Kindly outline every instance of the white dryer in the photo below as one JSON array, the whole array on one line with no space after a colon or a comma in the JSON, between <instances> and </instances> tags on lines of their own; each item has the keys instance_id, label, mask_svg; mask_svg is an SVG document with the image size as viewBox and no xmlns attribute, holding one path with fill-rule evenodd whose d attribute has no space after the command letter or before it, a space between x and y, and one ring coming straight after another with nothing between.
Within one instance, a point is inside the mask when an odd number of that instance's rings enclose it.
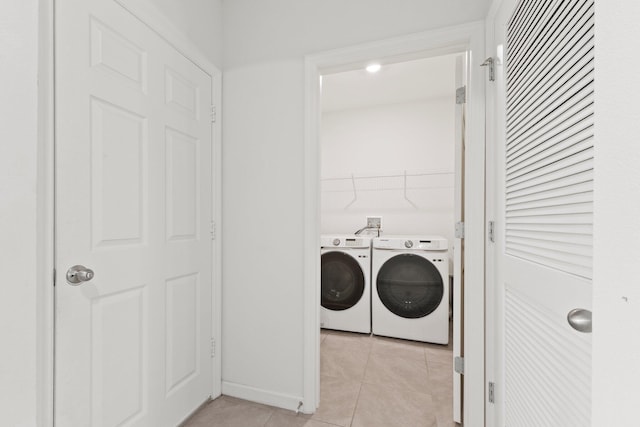
<instances>
[{"instance_id":1,"label":"white dryer","mask_svg":"<svg viewBox=\"0 0 640 427\"><path fill-rule=\"evenodd\" d=\"M371 333L371 314L370 259L371 237L336 235L332 236L321 236L321 328L364 333Z\"/></svg>"},{"instance_id":2,"label":"white dryer","mask_svg":"<svg viewBox=\"0 0 640 427\"><path fill-rule=\"evenodd\" d=\"M448 243L445 238L438 236L408 237L403 236L374 238L372 242L372 332L377 335L408 339L430 343L447 344L449 339L449 306Z\"/></svg>"}]
</instances>

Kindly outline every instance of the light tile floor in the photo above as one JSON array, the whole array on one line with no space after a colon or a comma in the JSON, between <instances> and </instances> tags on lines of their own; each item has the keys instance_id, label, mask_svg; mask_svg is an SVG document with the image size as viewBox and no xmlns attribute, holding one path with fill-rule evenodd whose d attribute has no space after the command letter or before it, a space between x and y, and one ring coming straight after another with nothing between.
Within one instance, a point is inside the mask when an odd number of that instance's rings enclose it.
<instances>
[{"instance_id":1,"label":"light tile floor","mask_svg":"<svg viewBox=\"0 0 640 427\"><path fill-rule=\"evenodd\" d=\"M452 427L456 425L452 420L452 346L434 345L395 339L342 332L321 330L321 404L314 415L305 415L224 396L212 401L195 414L183 427L416 427Z\"/></svg>"}]
</instances>

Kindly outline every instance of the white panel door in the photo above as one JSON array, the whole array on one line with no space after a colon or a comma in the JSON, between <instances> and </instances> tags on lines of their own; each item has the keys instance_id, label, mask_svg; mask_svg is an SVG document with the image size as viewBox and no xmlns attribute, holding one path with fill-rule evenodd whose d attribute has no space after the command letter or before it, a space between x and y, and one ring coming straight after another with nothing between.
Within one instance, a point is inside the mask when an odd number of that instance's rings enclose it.
<instances>
[{"instance_id":1,"label":"white panel door","mask_svg":"<svg viewBox=\"0 0 640 427\"><path fill-rule=\"evenodd\" d=\"M56 9L56 321L55 423L59 426L175 426L212 395L211 331L212 245L210 230L212 215L212 180L211 77L171 47L168 43L112 0L57 0ZM79 264L95 271L92 279L73 286L66 278L68 268Z\"/></svg>"},{"instance_id":2,"label":"white panel door","mask_svg":"<svg viewBox=\"0 0 640 427\"><path fill-rule=\"evenodd\" d=\"M496 135L498 229L496 245L499 327L502 337L496 341L502 348L498 360L504 369L497 373L497 425L514 426L589 426L591 409L591 334L575 330L568 322L568 313L575 309L591 310L593 159L593 0L563 1L505 0L497 14L493 31L495 39L496 81L492 86L496 115L490 134Z\"/></svg>"}]
</instances>

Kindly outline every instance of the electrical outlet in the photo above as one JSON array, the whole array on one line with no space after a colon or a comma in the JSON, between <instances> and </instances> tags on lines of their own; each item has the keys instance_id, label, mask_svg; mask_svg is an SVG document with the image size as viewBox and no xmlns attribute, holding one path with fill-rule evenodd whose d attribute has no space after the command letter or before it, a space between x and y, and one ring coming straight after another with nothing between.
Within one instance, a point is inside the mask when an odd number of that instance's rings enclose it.
<instances>
[{"instance_id":1,"label":"electrical outlet","mask_svg":"<svg viewBox=\"0 0 640 427\"><path fill-rule=\"evenodd\" d=\"M375 229L381 229L381 217L367 217L367 227Z\"/></svg>"}]
</instances>

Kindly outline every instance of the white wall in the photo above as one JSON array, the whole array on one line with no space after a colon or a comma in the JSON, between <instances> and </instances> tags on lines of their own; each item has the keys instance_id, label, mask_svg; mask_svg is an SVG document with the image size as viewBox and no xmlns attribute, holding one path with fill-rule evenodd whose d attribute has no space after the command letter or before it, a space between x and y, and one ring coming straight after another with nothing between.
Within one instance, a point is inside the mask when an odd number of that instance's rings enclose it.
<instances>
[{"instance_id":1,"label":"white wall","mask_svg":"<svg viewBox=\"0 0 640 427\"><path fill-rule=\"evenodd\" d=\"M322 117L321 150L321 175L322 179L321 230L323 234L349 234L366 225L366 215L383 216L383 234L442 235L451 241L453 237L454 187L454 128L455 101L453 92L449 97L432 99L408 103L374 106L363 108L325 112ZM405 170L409 174L449 173L407 178L407 198L411 201L405 199L403 178L368 179L356 179L356 202L352 203L354 197L352 180L325 180L352 176L402 175ZM451 69L451 80L455 79L455 69Z\"/></svg>"},{"instance_id":2,"label":"white wall","mask_svg":"<svg viewBox=\"0 0 640 427\"><path fill-rule=\"evenodd\" d=\"M38 259L37 233L38 139L38 0L7 0L0 2L0 79L2 83L0 91L0 269L2 276L0 303L0 424L10 426L36 426L37 410L37 301L38 293L35 273Z\"/></svg>"},{"instance_id":3,"label":"white wall","mask_svg":"<svg viewBox=\"0 0 640 427\"><path fill-rule=\"evenodd\" d=\"M595 203L594 240L593 369L593 426L638 425L638 411L640 375L640 336L638 332L640 323L640 146L640 106L635 98L640 91L638 46L640 31L637 24L640 20L640 3L622 0L596 1L595 52Z\"/></svg>"},{"instance_id":4,"label":"white wall","mask_svg":"<svg viewBox=\"0 0 640 427\"><path fill-rule=\"evenodd\" d=\"M452 0L444 2L436 0L326 0L322 1L308 0L234 0L223 2L224 30L224 67L229 71L240 66L289 59L302 60L303 55L392 37L484 19L491 0Z\"/></svg>"},{"instance_id":5,"label":"white wall","mask_svg":"<svg viewBox=\"0 0 640 427\"><path fill-rule=\"evenodd\" d=\"M455 0L446 2L431 0L326 0L321 2L308 0L234 0L223 2L224 29L223 132L223 379L226 383L262 391L262 396L302 397L303 391L303 288L303 284L304 152L304 55L484 18L488 1Z\"/></svg>"},{"instance_id":6,"label":"white wall","mask_svg":"<svg viewBox=\"0 0 640 427\"><path fill-rule=\"evenodd\" d=\"M296 402L300 400L302 385L302 312L303 294L302 271L303 256L302 245L303 223L302 209L303 187L303 112L296 87L303 85L303 65L299 60L266 64L236 71L224 76L223 167L223 346L223 382L287 396ZM232 117L240 118L246 124L238 126L227 125ZM256 74L270 76L266 82L255 78ZM223 394L234 393L223 383ZM225 133L229 126L233 138Z\"/></svg>"}]
</instances>

